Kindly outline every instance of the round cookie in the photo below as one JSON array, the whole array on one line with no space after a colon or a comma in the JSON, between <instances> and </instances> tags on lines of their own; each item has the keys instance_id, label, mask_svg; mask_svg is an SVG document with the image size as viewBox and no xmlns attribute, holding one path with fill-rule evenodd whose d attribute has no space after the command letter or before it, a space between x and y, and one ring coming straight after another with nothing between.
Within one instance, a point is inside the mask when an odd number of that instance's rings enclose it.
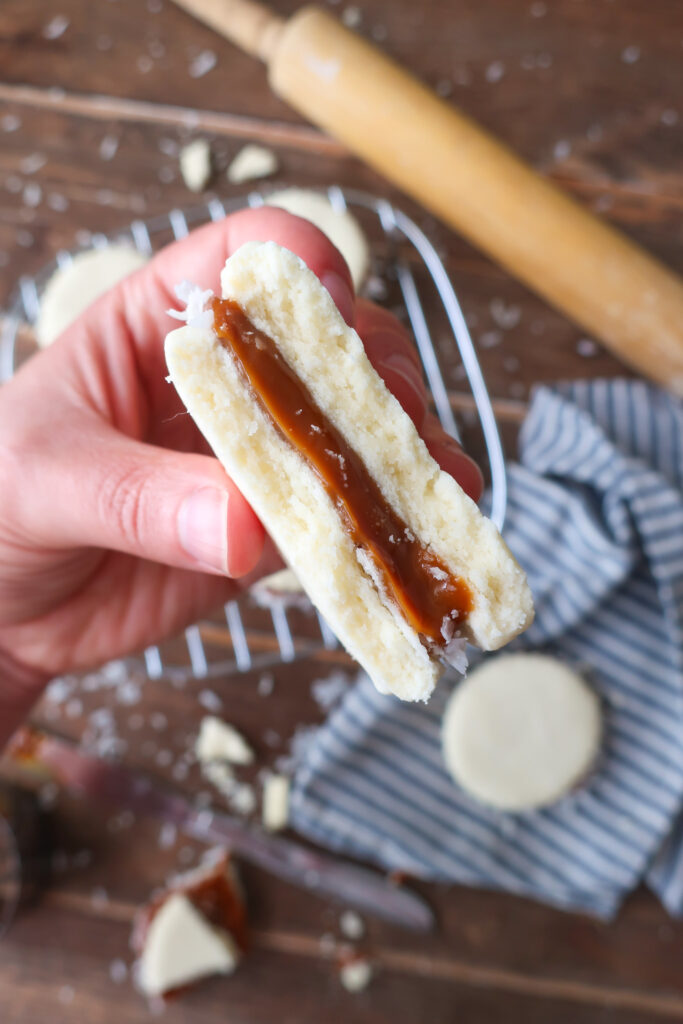
<instances>
[{"instance_id":1,"label":"round cookie","mask_svg":"<svg viewBox=\"0 0 683 1024\"><path fill-rule=\"evenodd\" d=\"M443 753L447 768L457 783L472 796L489 806L508 811L525 811L552 804L568 792L587 774L598 753L602 731L601 709L598 697L572 668L553 657L536 653L515 653L488 659L471 673L453 693L445 710L442 726Z\"/></svg>"},{"instance_id":2,"label":"round cookie","mask_svg":"<svg viewBox=\"0 0 683 1024\"><path fill-rule=\"evenodd\" d=\"M271 193L265 200L266 205L276 206L310 221L326 235L343 256L349 268L355 290L359 290L367 275L370 261L368 244L356 219L348 210L342 211L336 210L328 198L315 191L293 188Z\"/></svg>"},{"instance_id":3,"label":"round cookie","mask_svg":"<svg viewBox=\"0 0 683 1024\"><path fill-rule=\"evenodd\" d=\"M78 253L69 265L57 269L49 280L42 296L35 331L38 344L42 347L47 347L97 298L127 276L144 265L149 259L131 246L119 244Z\"/></svg>"}]
</instances>

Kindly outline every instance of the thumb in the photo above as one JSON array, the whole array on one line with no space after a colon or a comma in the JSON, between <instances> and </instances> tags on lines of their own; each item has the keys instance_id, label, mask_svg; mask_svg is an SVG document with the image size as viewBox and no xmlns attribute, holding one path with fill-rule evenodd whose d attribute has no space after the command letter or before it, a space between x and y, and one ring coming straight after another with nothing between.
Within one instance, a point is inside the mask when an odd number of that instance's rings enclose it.
<instances>
[{"instance_id":1,"label":"thumb","mask_svg":"<svg viewBox=\"0 0 683 1024\"><path fill-rule=\"evenodd\" d=\"M238 577L254 569L264 547L264 529L248 503L214 457L165 450L130 439L107 427L69 451L69 460L62 460L58 493L65 496L69 506L60 516L60 500L51 499L50 521L53 542L81 547L90 546L111 549L172 566Z\"/></svg>"}]
</instances>

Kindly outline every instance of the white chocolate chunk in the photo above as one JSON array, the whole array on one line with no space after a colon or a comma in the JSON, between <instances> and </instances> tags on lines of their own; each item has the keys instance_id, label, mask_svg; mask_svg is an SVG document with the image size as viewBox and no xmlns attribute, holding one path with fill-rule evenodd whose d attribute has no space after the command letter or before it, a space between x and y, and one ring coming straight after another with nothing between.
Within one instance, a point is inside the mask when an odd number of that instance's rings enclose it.
<instances>
[{"instance_id":1,"label":"white chocolate chunk","mask_svg":"<svg viewBox=\"0 0 683 1024\"><path fill-rule=\"evenodd\" d=\"M211 151L209 142L204 139L196 139L181 150L179 159L181 174L186 187L191 191L197 193L202 192L206 187L212 175Z\"/></svg>"},{"instance_id":2,"label":"white chocolate chunk","mask_svg":"<svg viewBox=\"0 0 683 1024\"><path fill-rule=\"evenodd\" d=\"M264 781L262 799L262 821L265 829L272 832L285 828L288 822L289 814L289 803L290 781L287 776L275 774L268 774Z\"/></svg>"},{"instance_id":3,"label":"white chocolate chunk","mask_svg":"<svg viewBox=\"0 0 683 1024\"><path fill-rule=\"evenodd\" d=\"M337 210L327 197L315 191L295 188L290 188L267 195L266 204L278 207L310 221L326 235L344 258L349 268L355 289L359 290L366 278L370 263L370 255L367 240L356 218L347 210Z\"/></svg>"},{"instance_id":4,"label":"white chocolate chunk","mask_svg":"<svg viewBox=\"0 0 683 1024\"><path fill-rule=\"evenodd\" d=\"M343 986L346 990L352 993L357 993L362 991L367 988L371 981L373 976L373 972L371 964L367 960L361 959L355 959L343 965L340 971L340 979Z\"/></svg>"},{"instance_id":5,"label":"white chocolate chunk","mask_svg":"<svg viewBox=\"0 0 683 1024\"><path fill-rule=\"evenodd\" d=\"M598 697L575 671L557 659L537 653L516 653L487 660L456 688L445 710L442 729L444 759L452 777L471 795L489 806L510 811L524 811L549 805L562 797L586 776L598 753L602 731L601 710Z\"/></svg>"},{"instance_id":6,"label":"white chocolate chunk","mask_svg":"<svg viewBox=\"0 0 683 1024\"><path fill-rule=\"evenodd\" d=\"M348 910L343 912L340 918L340 929L344 937L354 942L363 937L365 933L365 925L359 914L352 910Z\"/></svg>"},{"instance_id":7,"label":"white chocolate chunk","mask_svg":"<svg viewBox=\"0 0 683 1024\"><path fill-rule=\"evenodd\" d=\"M212 715L203 717L200 726L200 730L195 745L195 754L199 762L203 764L212 761L224 760L233 764L244 765L254 763L254 753L244 737L231 725Z\"/></svg>"},{"instance_id":8,"label":"white chocolate chunk","mask_svg":"<svg viewBox=\"0 0 683 1024\"><path fill-rule=\"evenodd\" d=\"M271 149L255 144L249 144L241 149L230 164L227 173L228 180L233 184L240 184L248 181L266 177L275 173L278 169L279 164L277 156Z\"/></svg>"},{"instance_id":9,"label":"white chocolate chunk","mask_svg":"<svg viewBox=\"0 0 683 1024\"><path fill-rule=\"evenodd\" d=\"M231 936L221 929L215 928L201 915L186 896L178 893L170 896L163 904L150 923L139 965L139 982L143 992L149 996L157 996L210 975L232 973L237 965L239 957L237 948Z\"/></svg>"},{"instance_id":10,"label":"white chocolate chunk","mask_svg":"<svg viewBox=\"0 0 683 1024\"><path fill-rule=\"evenodd\" d=\"M41 298L40 309L35 326L36 339L41 347L47 347L99 297L123 279L147 263L149 258L130 246L121 244L90 250L77 254L69 264L56 270L49 280Z\"/></svg>"}]
</instances>

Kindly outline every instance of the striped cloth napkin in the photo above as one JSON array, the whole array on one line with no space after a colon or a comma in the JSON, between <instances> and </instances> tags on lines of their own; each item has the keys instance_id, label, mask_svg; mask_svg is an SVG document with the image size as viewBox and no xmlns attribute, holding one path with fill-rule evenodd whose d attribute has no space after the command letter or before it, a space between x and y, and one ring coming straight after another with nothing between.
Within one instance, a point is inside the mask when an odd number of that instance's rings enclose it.
<instances>
[{"instance_id":1,"label":"striped cloth napkin","mask_svg":"<svg viewBox=\"0 0 683 1024\"><path fill-rule=\"evenodd\" d=\"M455 679L444 679L428 705L411 705L377 693L367 678L362 676L310 743L294 780L291 810L293 827L321 844L419 877L515 891L550 903L609 917L644 876L673 913L683 912L683 408L680 402L639 381L588 381L537 390L520 437L520 463L509 466L509 510L505 534L510 547L527 570L536 601L537 621L514 646L554 653L579 667L603 697L606 725L602 753L586 785L547 810L520 814L496 812L470 799L446 774L440 750L441 716Z\"/></svg>"}]
</instances>

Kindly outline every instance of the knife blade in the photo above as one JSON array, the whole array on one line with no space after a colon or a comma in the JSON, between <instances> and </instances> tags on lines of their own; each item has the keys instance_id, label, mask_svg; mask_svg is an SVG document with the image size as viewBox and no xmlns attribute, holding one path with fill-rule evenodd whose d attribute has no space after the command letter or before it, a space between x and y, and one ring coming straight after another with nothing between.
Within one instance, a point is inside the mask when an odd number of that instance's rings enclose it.
<instances>
[{"instance_id":1,"label":"knife blade","mask_svg":"<svg viewBox=\"0 0 683 1024\"><path fill-rule=\"evenodd\" d=\"M97 802L127 808L141 815L172 823L187 836L207 843L227 845L236 853L270 873L296 886L411 930L425 932L433 929L435 922L433 911L421 896L407 888L395 884L374 870L349 862L288 839L269 835L259 828L218 810L196 808L183 796L171 791L144 775L84 752L69 742L54 735L25 728L10 746L8 753L18 763L48 771L64 788Z\"/></svg>"}]
</instances>

